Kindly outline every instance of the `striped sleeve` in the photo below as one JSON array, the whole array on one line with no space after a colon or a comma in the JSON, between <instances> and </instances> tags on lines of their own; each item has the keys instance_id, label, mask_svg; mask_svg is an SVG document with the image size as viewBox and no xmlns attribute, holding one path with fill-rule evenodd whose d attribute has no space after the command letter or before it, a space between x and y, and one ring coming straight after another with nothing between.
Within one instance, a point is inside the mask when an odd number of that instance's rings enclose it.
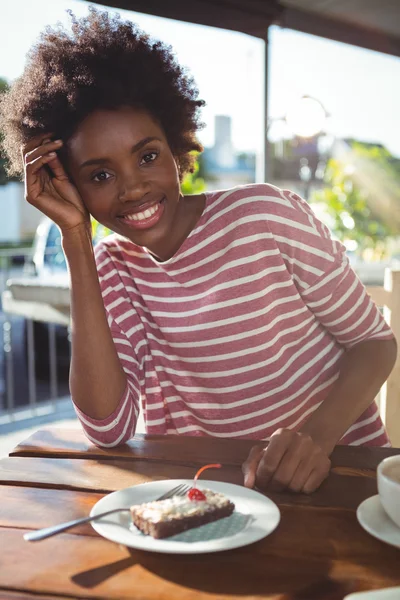
<instances>
[{"instance_id":1,"label":"striped sleeve","mask_svg":"<svg viewBox=\"0 0 400 600\"><path fill-rule=\"evenodd\" d=\"M366 289L350 266L345 247L339 241L333 240L327 227L319 221L307 203L295 194L284 191L285 195L292 205L290 231L285 231L285 227L277 228L275 236L289 270L304 302L320 322L342 346L349 348L360 342L374 339L379 340L390 339L394 336L378 308L367 293Z\"/></svg>"},{"instance_id":2,"label":"striped sleeve","mask_svg":"<svg viewBox=\"0 0 400 600\"><path fill-rule=\"evenodd\" d=\"M126 442L134 436L138 414L137 405L132 401L133 391L128 381L123 395L116 409L106 418L102 420L97 420L90 417L84 413L74 404L75 411L83 429L87 437L93 444L103 447L113 447Z\"/></svg>"}]
</instances>

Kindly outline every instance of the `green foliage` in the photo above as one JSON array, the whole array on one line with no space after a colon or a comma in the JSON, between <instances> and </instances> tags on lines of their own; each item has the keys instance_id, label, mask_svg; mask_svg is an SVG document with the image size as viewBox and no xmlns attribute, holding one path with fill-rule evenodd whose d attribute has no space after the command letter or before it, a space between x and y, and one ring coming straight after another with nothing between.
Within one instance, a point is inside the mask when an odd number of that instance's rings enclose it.
<instances>
[{"instance_id":1,"label":"green foliage","mask_svg":"<svg viewBox=\"0 0 400 600\"><path fill-rule=\"evenodd\" d=\"M368 254L380 259L386 256L393 238L399 234L398 225L385 217L384 213L379 210L381 199L375 190L368 189L366 178L360 177L360 171L373 165L378 171L383 181L396 181L398 187L400 183L400 167L385 148L353 143L351 149L354 155L358 170L353 168L348 169L344 163L332 158L328 161L325 178L325 187L313 193L309 201L323 203L324 211L328 216L329 225L335 236L349 247L349 242L355 241L357 245L356 253L361 256ZM360 180L367 184L361 186Z\"/></svg>"},{"instance_id":2,"label":"green foliage","mask_svg":"<svg viewBox=\"0 0 400 600\"><path fill-rule=\"evenodd\" d=\"M188 173L182 181L181 188L183 195L189 195L198 194L202 193L205 189L205 182L200 172L200 168L199 161L200 157L198 153L196 152L194 153L197 157L195 165L195 169L193 173Z\"/></svg>"},{"instance_id":3,"label":"green foliage","mask_svg":"<svg viewBox=\"0 0 400 600\"><path fill-rule=\"evenodd\" d=\"M0 154L0 185L3 185L7 183L9 179L8 178L5 167L5 160L1 153ZM2 78L0 78L0 95L6 91L8 86L6 80ZM0 134L0 143L1 145L2 138L1 131Z\"/></svg>"},{"instance_id":4,"label":"green foliage","mask_svg":"<svg viewBox=\"0 0 400 600\"><path fill-rule=\"evenodd\" d=\"M95 244L102 239L108 235L112 233L112 231L108 228L98 222L93 218L91 217L92 238L94 243Z\"/></svg>"}]
</instances>

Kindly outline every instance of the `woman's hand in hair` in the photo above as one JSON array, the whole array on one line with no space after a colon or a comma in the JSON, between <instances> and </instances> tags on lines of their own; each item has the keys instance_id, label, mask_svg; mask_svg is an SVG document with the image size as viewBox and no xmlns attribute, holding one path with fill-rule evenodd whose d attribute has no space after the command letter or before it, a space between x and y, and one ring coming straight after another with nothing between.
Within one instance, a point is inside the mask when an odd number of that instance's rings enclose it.
<instances>
[{"instance_id":1,"label":"woman's hand in hair","mask_svg":"<svg viewBox=\"0 0 400 600\"><path fill-rule=\"evenodd\" d=\"M47 134L32 140L22 148L25 176L25 196L26 200L55 222L60 228L64 232L80 226L90 227L90 216L76 188L68 176L57 154L64 144L61 140L51 141L51 134Z\"/></svg>"}]
</instances>

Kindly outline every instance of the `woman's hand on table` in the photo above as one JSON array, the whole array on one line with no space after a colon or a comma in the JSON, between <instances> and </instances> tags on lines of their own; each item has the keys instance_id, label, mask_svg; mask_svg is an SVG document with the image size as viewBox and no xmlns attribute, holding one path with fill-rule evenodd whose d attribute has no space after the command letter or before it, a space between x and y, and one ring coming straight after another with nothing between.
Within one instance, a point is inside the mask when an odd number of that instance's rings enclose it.
<instances>
[{"instance_id":1,"label":"woman's hand on table","mask_svg":"<svg viewBox=\"0 0 400 600\"><path fill-rule=\"evenodd\" d=\"M244 486L251 488L255 486L261 490L268 490L278 492L286 490L296 492L310 493L316 490L326 478L330 472L331 462L328 456L319 445L315 443L309 435L288 429L278 429L271 437L268 446L264 447L257 445L252 448L249 455L242 468L244 475Z\"/></svg>"},{"instance_id":2,"label":"woman's hand on table","mask_svg":"<svg viewBox=\"0 0 400 600\"><path fill-rule=\"evenodd\" d=\"M90 216L75 186L70 179L57 153L63 146L63 142L59 140L51 140L51 134L44 134L32 140L21 149L24 164L25 178L25 199L55 222L62 231L67 231L79 226L90 227Z\"/></svg>"}]
</instances>

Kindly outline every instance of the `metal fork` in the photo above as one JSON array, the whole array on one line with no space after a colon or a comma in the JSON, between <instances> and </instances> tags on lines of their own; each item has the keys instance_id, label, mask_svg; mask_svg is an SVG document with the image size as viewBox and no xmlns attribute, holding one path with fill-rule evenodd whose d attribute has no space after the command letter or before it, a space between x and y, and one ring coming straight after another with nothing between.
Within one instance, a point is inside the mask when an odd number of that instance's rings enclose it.
<instances>
[{"instance_id":1,"label":"metal fork","mask_svg":"<svg viewBox=\"0 0 400 600\"><path fill-rule=\"evenodd\" d=\"M23 536L26 541L38 541L53 536L76 526L90 522L114 513L130 511L130 508L118 508L98 514L98 515L81 518L74 520L27 533ZM159 497L154 500L157 501L167 499L173 496L184 496L190 488L190 486L186 484L181 484L176 486Z\"/></svg>"}]
</instances>

